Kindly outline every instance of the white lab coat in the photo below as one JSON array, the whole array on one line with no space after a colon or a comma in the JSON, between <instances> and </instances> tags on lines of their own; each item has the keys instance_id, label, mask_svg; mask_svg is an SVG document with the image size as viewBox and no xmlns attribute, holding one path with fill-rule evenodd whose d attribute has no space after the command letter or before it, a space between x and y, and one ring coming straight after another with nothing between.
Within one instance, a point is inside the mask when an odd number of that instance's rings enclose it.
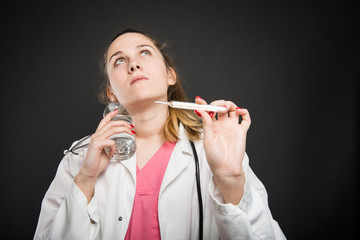
<instances>
[{"instance_id":1,"label":"white lab coat","mask_svg":"<svg viewBox=\"0 0 360 240\"><path fill-rule=\"evenodd\" d=\"M47 192L42 202L41 210L34 239L74 239L101 239L105 240L124 239L131 215L136 186L136 153L131 159L118 162L112 162L97 180L93 199L88 203L85 196L73 181L83 162L82 156L67 153L59 165L56 175ZM211 171L206 159L202 141L196 141L195 145L199 160L200 168L201 188L204 212L203 235L203 240L220 239L286 239L277 222L273 219L268 206L266 190L263 185L251 170L247 154L243 160L243 164L246 175L246 180L244 196L238 205L224 204L221 194L214 184ZM194 158L190 143L185 134L183 126L180 126L181 139L177 142L169 161L160 189L158 205L158 211L161 239L198 239L199 223L199 212L197 196ZM84 157L87 151L85 147Z\"/></svg>"}]
</instances>

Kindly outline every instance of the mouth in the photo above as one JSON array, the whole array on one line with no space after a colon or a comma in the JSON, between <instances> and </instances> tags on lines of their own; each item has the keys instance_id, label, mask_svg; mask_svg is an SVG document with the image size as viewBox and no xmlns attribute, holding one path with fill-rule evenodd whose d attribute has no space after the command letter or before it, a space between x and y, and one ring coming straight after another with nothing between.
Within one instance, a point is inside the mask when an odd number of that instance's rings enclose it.
<instances>
[{"instance_id":1,"label":"mouth","mask_svg":"<svg viewBox=\"0 0 360 240\"><path fill-rule=\"evenodd\" d=\"M144 80L148 80L148 78L143 76L137 76L135 77L131 80L130 85L132 85L137 82Z\"/></svg>"}]
</instances>

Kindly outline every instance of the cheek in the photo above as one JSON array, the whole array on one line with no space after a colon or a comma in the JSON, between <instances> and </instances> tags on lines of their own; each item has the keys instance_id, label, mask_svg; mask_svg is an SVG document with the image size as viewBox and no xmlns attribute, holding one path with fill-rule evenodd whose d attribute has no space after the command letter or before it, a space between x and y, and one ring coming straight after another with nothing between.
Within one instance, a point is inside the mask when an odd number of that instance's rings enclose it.
<instances>
[{"instance_id":1,"label":"cheek","mask_svg":"<svg viewBox=\"0 0 360 240\"><path fill-rule=\"evenodd\" d=\"M167 85L168 83L168 72L164 62L161 60L157 60L159 61L149 63L147 66L148 68L146 69L151 69L151 71L147 71L148 73L157 79L161 80L161 82ZM144 70L146 71L145 68Z\"/></svg>"},{"instance_id":2,"label":"cheek","mask_svg":"<svg viewBox=\"0 0 360 240\"><path fill-rule=\"evenodd\" d=\"M115 69L110 72L108 76L109 76L109 78L110 84L114 94L115 94L118 99L119 99L120 96L118 95L123 95L123 94L122 90L126 89L126 73L123 72L118 69Z\"/></svg>"},{"instance_id":3,"label":"cheek","mask_svg":"<svg viewBox=\"0 0 360 240\"><path fill-rule=\"evenodd\" d=\"M125 83L126 83L126 71L120 68L115 68L117 69L111 69L113 70L109 71L109 78L111 85L121 85Z\"/></svg>"}]
</instances>

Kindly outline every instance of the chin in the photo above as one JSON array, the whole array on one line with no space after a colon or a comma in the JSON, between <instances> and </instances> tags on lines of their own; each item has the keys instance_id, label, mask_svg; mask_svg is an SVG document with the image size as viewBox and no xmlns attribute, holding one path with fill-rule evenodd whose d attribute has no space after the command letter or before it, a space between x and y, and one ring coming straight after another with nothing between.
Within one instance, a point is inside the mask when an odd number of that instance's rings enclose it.
<instances>
[{"instance_id":1,"label":"chin","mask_svg":"<svg viewBox=\"0 0 360 240\"><path fill-rule=\"evenodd\" d=\"M128 101L124 101L123 104L125 107L128 106L138 106L151 103L151 104L155 102L154 101L161 99L166 99L166 95L165 97L162 95L146 94L139 94L135 95L132 95L132 96L128 98Z\"/></svg>"},{"instance_id":2,"label":"chin","mask_svg":"<svg viewBox=\"0 0 360 240\"><path fill-rule=\"evenodd\" d=\"M145 103L150 102L152 103L157 100L162 100L162 101L167 99L167 86L160 86L162 85L152 86L146 85L139 83L137 87L133 88L129 91L125 91L127 92L119 95L124 96L123 100L121 103L125 106L132 106L141 105Z\"/></svg>"}]
</instances>

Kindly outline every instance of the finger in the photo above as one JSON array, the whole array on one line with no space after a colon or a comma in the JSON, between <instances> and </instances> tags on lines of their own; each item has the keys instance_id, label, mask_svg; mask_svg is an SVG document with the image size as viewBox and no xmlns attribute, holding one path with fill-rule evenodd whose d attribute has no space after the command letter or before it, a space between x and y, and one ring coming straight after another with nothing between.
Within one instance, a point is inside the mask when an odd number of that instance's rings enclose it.
<instances>
[{"instance_id":1,"label":"finger","mask_svg":"<svg viewBox=\"0 0 360 240\"><path fill-rule=\"evenodd\" d=\"M114 135L120 133L128 133L130 135L135 135L135 131L132 130L127 127L122 126L120 127L115 126L108 129L101 134L101 138L105 139L109 138Z\"/></svg>"},{"instance_id":2,"label":"finger","mask_svg":"<svg viewBox=\"0 0 360 240\"><path fill-rule=\"evenodd\" d=\"M237 110L235 111L237 111L240 116L241 114L242 119L241 124L239 125L241 125L247 130L248 130L251 124L251 120L250 115L247 109L237 108Z\"/></svg>"},{"instance_id":3,"label":"finger","mask_svg":"<svg viewBox=\"0 0 360 240\"><path fill-rule=\"evenodd\" d=\"M228 112L228 116L231 121L237 124L239 123L239 117L240 115L237 110L239 107L234 103L230 101L225 102L228 104L230 104L229 107Z\"/></svg>"},{"instance_id":4,"label":"finger","mask_svg":"<svg viewBox=\"0 0 360 240\"><path fill-rule=\"evenodd\" d=\"M218 115L218 120L223 120L229 118L229 115L231 111L236 111L236 106L233 102L229 101L224 101L224 102L223 106L226 107L227 111L225 112L219 112Z\"/></svg>"},{"instance_id":5,"label":"finger","mask_svg":"<svg viewBox=\"0 0 360 240\"><path fill-rule=\"evenodd\" d=\"M195 113L201 118L203 125L204 137L207 138L214 138L214 132L212 126L213 122L212 118L214 113L213 112L209 113L203 110L195 110ZM201 97L196 97L195 102L198 104L206 104L206 101L200 98Z\"/></svg>"},{"instance_id":6,"label":"finger","mask_svg":"<svg viewBox=\"0 0 360 240\"><path fill-rule=\"evenodd\" d=\"M213 101L209 104L212 105L221 106L225 105L225 102L227 101L223 100L216 100L214 101Z\"/></svg>"},{"instance_id":7,"label":"finger","mask_svg":"<svg viewBox=\"0 0 360 240\"><path fill-rule=\"evenodd\" d=\"M88 153L90 153L91 149L95 149L101 151L99 152L103 151L111 158L114 154L116 150L115 141L107 138L106 139L94 138L94 139L91 145L90 145Z\"/></svg>"},{"instance_id":8,"label":"finger","mask_svg":"<svg viewBox=\"0 0 360 240\"><path fill-rule=\"evenodd\" d=\"M213 129L213 122L212 117L214 116L210 116L206 111L202 110L195 110L195 113L201 118L203 126L204 136L211 138L215 137L214 136Z\"/></svg>"},{"instance_id":9,"label":"finger","mask_svg":"<svg viewBox=\"0 0 360 240\"><path fill-rule=\"evenodd\" d=\"M100 122L98 126L97 130L103 127L106 123L110 122L113 117L118 113L118 109L117 108L115 109L111 112L106 115Z\"/></svg>"},{"instance_id":10,"label":"finger","mask_svg":"<svg viewBox=\"0 0 360 240\"><path fill-rule=\"evenodd\" d=\"M201 97L197 96L195 100L196 103L199 104L207 104L207 102L203 99ZM210 111L206 113L208 113L210 117L210 118L214 118L212 117L216 114L214 112Z\"/></svg>"},{"instance_id":11,"label":"finger","mask_svg":"<svg viewBox=\"0 0 360 240\"><path fill-rule=\"evenodd\" d=\"M224 106L225 102L225 100L216 100L212 102L211 101L210 105L219 106ZM216 115L216 113L211 113L213 114L209 113L211 117ZM218 115L219 117L219 113L217 113Z\"/></svg>"},{"instance_id":12,"label":"finger","mask_svg":"<svg viewBox=\"0 0 360 240\"><path fill-rule=\"evenodd\" d=\"M201 118L203 125L204 134L209 136L209 137L213 135L211 128L212 122L212 118L214 115L214 113L213 112L209 112L202 110L194 110L197 115ZM195 99L195 103L200 104L207 104L207 102L203 99L200 97L198 95Z\"/></svg>"},{"instance_id":13,"label":"finger","mask_svg":"<svg viewBox=\"0 0 360 240\"><path fill-rule=\"evenodd\" d=\"M114 155L116 150L116 145L114 140L107 139L106 141L107 145L108 149L109 147L110 153L109 151L108 155L111 159Z\"/></svg>"},{"instance_id":14,"label":"finger","mask_svg":"<svg viewBox=\"0 0 360 240\"><path fill-rule=\"evenodd\" d=\"M198 96L196 96L195 101L195 103L200 104L207 104L207 102L205 100Z\"/></svg>"},{"instance_id":15,"label":"finger","mask_svg":"<svg viewBox=\"0 0 360 240\"><path fill-rule=\"evenodd\" d=\"M230 107L228 107L229 113L229 114L232 113L236 113L237 108L238 106L234 103L231 101L226 101L226 102L225 104Z\"/></svg>"},{"instance_id":16,"label":"finger","mask_svg":"<svg viewBox=\"0 0 360 240\"><path fill-rule=\"evenodd\" d=\"M91 149L95 149L100 151L104 150L105 147L111 147L111 146L114 142L115 141L108 139L110 138L105 138L105 139L100 136L92 136L92 138L89 147L89 151L88 151L89 153Z\"/></svg>"},{"instance_id":17,"label":"finger","mask_svg":"<svg viewBox=\"0 0 360 240\"><path fill-rule=\"evenodd\" d=\"M240 116L240 113L238 111L238 109L242 109L240 107L236 107L235 111L229 111L229 119L234 123L239 124L241 114Z\"/></svg>"},{"instance_id":18,"label":"finger","mask_svg":"<svg viewBox=\"0 0 360 240\"><path fill-rule=\"evenodd\" d=\"M132 130L133 126L134 125L131 125L127 122L122 120L118 120L116 121L110 121L99 129L96 132L97 135L101 135L109 129L116 127L126 127Z\"/></svg>"}]
</instances>

